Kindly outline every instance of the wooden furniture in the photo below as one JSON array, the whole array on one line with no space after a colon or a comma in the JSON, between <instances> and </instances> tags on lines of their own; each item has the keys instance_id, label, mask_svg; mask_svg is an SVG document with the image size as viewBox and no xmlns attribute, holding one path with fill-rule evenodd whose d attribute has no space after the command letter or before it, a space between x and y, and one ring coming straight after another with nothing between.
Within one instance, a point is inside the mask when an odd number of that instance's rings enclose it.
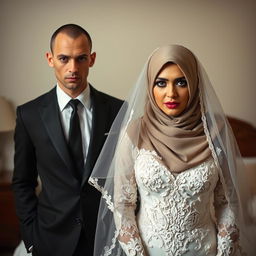
<instances>
[{"instance_id":1,"label":"wooden furniture","mask_svg":"<svg viewBox=\"0 0 256 256\"><path fill-rule=\"evenodd\" d=\"M244 159L244 161L248 177L248 186L251 192L255 197L255 202L256 204L256 127L255 127L251 124L243 120L228 116L228 120L232 129L238 145L242 156ZM255 209L256 209L256 205L255 204Z\"/></svg>"},{"instance_id":2,"label":"wooden furniture","mask_svg":"<svg viewBox=\"0 0 256 256\"><path fill-rule=\"evenodd\" d=\"M13 193L11 187L12 172L10 171L0 171L0 253L2 250L9 249L13 248L12 249L17 246L21 239L20 238L19 226L17 217L15 212L14 199Z\"/></svg>"},{"instance_id":3,"label":"wooden furniture","mask_svg":"<svg viewBox=\"0 0 256 256\"><path fill-rule=\"evenodd\" d=\"M242 156L245 157L256 157L256 129L254 126L247 122L230 116L228 116L228 120L232 129L238 145Z\"/></svg>"}]
</instances>

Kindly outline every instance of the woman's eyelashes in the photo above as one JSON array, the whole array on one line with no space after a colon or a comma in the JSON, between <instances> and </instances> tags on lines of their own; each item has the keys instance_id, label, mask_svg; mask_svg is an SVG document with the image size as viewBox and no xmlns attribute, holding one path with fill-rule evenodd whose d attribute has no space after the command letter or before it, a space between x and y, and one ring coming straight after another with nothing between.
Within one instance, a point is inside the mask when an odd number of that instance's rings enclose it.
<instances>
[{"instance_id":1,"label":"woman's eyelashes","mask_svg":"<svg viewBox=\"0 0 256 256\"><path fill-rule=\"evenodd\" d=\"M165 87L167 85L167 81L169 80L163 79L158 79L156 80L154 85L160 87Z\"/></svg>"},{"instance_id":2,"label":"woman's eyelashes","mask_svg":"<svg viewBox=\"0 0 256 256\"><path fill-rule=\"evenodd\" d=\"M182 87L186 87L187 86L187 82L185 78L186 77L181 77L183 78L179 78L175 79L175 85Z\"/></svg>"},{"instance_id":3,"label":"woman's eyelashes","mask_svg":"<svg viewBox=\"0 0 256 256\"><path fill-rule=\"evenodd\" d=\"M179 87L187 87L187 79L186 81L185 77L179 77L181 78L176 78L173 83L175 85ZM154 85L160 87L166 87L168 83L168 79L158 78L157 78Z\"/></svg>"}]
</instances>

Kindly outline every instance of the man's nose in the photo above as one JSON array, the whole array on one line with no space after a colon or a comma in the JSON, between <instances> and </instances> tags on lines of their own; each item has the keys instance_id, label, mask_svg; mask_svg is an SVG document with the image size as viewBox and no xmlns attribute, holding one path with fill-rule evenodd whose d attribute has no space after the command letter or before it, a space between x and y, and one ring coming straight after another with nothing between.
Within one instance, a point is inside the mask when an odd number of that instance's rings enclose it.
<instances>
[{"instance_id":1,"label":"man's nose","mask_svg":"<svg viewBox=\"0 0 256 256\"><path fill-rule=\"evenodd\" d=\"M76 61L76 60L71 59L69 65L69 72L74 73L72 72L77 72L78 70L78 65Z\"/></svg>"}]
</instances>

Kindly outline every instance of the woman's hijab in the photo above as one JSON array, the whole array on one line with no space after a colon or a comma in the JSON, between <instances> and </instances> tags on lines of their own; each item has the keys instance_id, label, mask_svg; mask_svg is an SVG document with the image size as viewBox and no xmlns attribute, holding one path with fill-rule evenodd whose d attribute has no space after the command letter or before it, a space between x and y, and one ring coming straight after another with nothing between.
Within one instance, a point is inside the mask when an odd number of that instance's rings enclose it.
<instances>
[{"instance_id":1,"label":"woman's hijab","mask_svg":"<svg viewBox=\"0 0 256 256\"><path fill-rule=\"evenodd\" d=\"M154 52L149 61L147 71L148 84L147 89L147 95L144 115L141 121L141 127L139 143L139 148L144 148L148 150L155 151L159 156L164 165L172 172L181 172L190 168L198 165L209 158L211 154L207 140L204 131L203 123L201 119L201 115L199 94L197 62L193 54L189 50L182 46L174 45L163 47ZM189 92L189 100L186 109L178 116L168 116L158 107L154 98L153 91L154 84L158 74L167 63L173 63L178 65L187 80Z\"/></svg>"}]
</instances>

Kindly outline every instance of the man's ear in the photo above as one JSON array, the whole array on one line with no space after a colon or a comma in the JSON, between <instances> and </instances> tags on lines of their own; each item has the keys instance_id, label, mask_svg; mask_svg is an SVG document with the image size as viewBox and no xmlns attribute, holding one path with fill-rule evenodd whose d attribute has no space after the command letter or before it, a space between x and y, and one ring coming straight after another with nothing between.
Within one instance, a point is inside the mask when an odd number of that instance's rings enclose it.
<instances>
[{"instance_id":1,"label":"man's ear","mask_svg":"<svg viewBox=\"0 0 256 256\"><path fill-rule=\"evenodd\" d=\"M47 57L48 64L50 67L54 67L53 60L53 54L51 52L47 52L46 55L46 59Z\"/></svg>"},{"instance_id":2,"label":"man's ear","mask_svg":"<svg viewBox=\"0 0 256 256\"><path fill-rule=\"evenodd\" d=\"M91 52L90 59L89 67L92 67L94 65L96 57L96 52L93 52L92 54Z\"/></svg>"}]
</instances>

